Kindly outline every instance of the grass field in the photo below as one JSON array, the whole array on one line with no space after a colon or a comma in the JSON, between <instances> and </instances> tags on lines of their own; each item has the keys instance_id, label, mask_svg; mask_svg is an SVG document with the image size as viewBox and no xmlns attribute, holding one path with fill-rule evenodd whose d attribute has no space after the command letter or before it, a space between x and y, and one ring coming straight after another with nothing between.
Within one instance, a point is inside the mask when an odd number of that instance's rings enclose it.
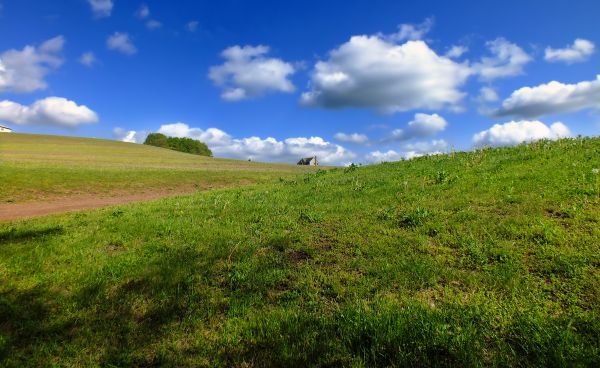
<instances>
[{"instance_id":1,"label":"grass field","mask_svg":"<svg viewBox=\"0 0 600 368\"><path fill-rule=\"evenodd\" d=\"M575 139L430 157L401 162L305 173L273 182L241 188L223 189L181 197L0 225L0 366L246 366L600 366L600 174L600 139Z\"/></svg>"},{"instance_id":2,"label":"grass field","mask_svg":"<svg viewBox=\"0 0 600 368\"><path fill-rule=\"evenodd\" d=\"M182 153L154 147L108 140L24 134L0 134L0 180L2 187L0 194L0 203L20 203L32 201L50 200L81 195L125 195L133 193L163 191L169 193L185 192L263 182L308 169L294 165L266 164L235 160L217 159Z\"/></svg>"}]
</instances>

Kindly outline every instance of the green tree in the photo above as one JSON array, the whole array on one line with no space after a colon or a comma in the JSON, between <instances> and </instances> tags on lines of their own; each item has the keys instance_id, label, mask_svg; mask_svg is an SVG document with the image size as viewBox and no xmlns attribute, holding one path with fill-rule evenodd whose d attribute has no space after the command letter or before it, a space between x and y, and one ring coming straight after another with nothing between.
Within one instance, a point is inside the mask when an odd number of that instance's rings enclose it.
<instances>
[{"instance_id":1,"label":"green tree","mask_svg":"<svg viewBox=\"0 0 600 368\"><path fill-rule=\"evenodd\" d=\"M189 138L168 137L159 133L153 133L148 135L148 136L143 144L171 149L177 151L193 154L212 157L212 152L205 143Z\"/></svg>"},{"instance_id":2,"label":"green tree","mask_svg":"<svg viewBox=\"0 0 600 368\"><path fill-rule=\"evenodd\" d=\"M164 134L158 133L150 133L146 138L144 142L145 145L150 145L163 148L171 148L169 147L168 138Z\"/></svg>"}]
</instances>

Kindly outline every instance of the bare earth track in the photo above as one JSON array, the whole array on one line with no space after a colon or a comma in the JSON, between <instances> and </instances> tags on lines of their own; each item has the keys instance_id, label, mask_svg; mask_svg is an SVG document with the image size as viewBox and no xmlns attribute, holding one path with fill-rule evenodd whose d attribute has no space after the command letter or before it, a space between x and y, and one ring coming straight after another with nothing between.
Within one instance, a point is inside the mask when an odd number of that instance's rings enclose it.
<instances>
[{"instance_id":1,"label":"bare earth track","mask_svg":"<svg viewBox=\"0 0 600 368\"><path fill-rule=\"evenodd\" d=\"M139 194L130 194L119 196L106 196L102 197L94 196L87 196L67 197L41 202L33 202L10 204L0 204L0 221L12 221L42 216L77 211L81 210L99 208L135 202L143 202L172 196L188 194L196 192L192 190L178 192L168 191L143 193Z\"/></svg>"}]
</instances>

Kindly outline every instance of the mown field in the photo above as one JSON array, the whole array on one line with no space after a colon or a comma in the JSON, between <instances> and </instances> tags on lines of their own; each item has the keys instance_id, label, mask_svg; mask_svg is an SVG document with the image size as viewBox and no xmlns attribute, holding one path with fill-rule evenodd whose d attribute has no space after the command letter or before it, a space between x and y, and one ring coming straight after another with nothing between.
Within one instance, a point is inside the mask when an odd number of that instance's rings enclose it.
<instances>
[{"instance_id":1,"label":"mown field","mask_svg":"<svg viewBox=\"0 0 600 368\"><path fill-rule=\"evenodd\" d=\"M309 168L292 165L266 164L236 160L218 159L182 153L144 145L97 139L10 133L0 135L0 182L2 186L0 193L0 203L20 203L85 195L113 196L153 192L178 193L264 182L298 172L306 172Z\"/></svg>"},{"instance_id":2,"label":"mown field","mask_svg":"<svg viewBox=\"0 0 600 368\"><path fill-rule=\"evenodd\" d=\"M222 189L175 198L5 224L0 224L0 366L232 366L245 367L290 366L600 366L600 178L595 169L600 167L600 138L539 142L532 145L421 158L409 161L305 173L275 182L234 189Z\"/></svg>"}]
</instances>

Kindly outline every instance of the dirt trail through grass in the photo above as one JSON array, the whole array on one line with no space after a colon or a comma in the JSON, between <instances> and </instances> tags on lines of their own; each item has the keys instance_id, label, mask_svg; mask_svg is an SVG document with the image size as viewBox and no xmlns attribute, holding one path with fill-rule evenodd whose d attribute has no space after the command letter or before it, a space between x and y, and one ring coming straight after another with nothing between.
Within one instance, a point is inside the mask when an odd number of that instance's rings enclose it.
<instances>
[{"instance_id":1,"label":"dirt trail through grass","mask_svg":"<svg viewBox=\"0 0 600 368\"><path fill-rule=\"evenodd\" d=\"M64 213L88 209L100 208L115 205L137 202L141 202L173 196L194 193L195 189L181 187L179 191L163 191L149 192L137 194L128 194L116 196L105 196L101 197L95 196L88 196L68 197L40 202L32 202L12 204L0 204L0 221L10 221L36 217L47 215Z\"/></svg>"}]
</instances>

